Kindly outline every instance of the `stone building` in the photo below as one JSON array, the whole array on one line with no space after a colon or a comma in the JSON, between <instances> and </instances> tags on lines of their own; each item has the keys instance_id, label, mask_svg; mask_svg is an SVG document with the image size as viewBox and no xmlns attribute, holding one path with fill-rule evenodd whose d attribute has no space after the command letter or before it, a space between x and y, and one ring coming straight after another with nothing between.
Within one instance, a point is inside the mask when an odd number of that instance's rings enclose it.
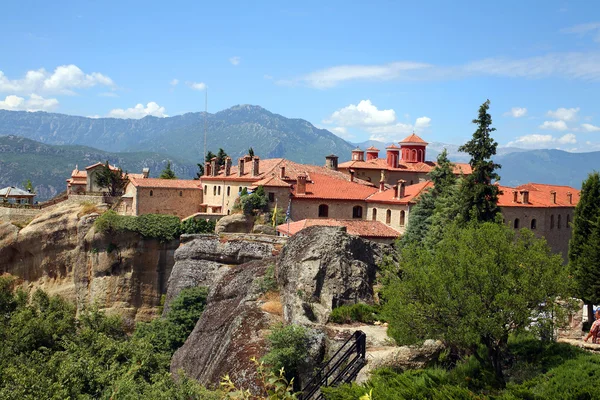
<instances>
[{"instance_id":1,"label":"stone building","mask_svg":"<svg viewBox=\"0 0 600 400\"><path fill-rule=\"evenodd\" d=\"M96 180L97 175L105 164L100 162L99 162L85 168L85 170L80 171L77 165L72 172L70 178L66 180L67 184L67 195L76 194L86 194L107 192L108 190L97 185ZM128 177L141 177L143 174L127 174ZM109 168L113 171L118 171L117 167L109 164Z\"/></svg>"},{"instance_id":2,"label":"stone building","mask_svg":"<svg viewBox=\"0 0 600 400\"><path fill-rule=\"evenodd\" d=\"M539 237L544 237L554 252L562 254L564 261L567 262L569 241L571 237L574 210L579 201L580 191L572 187L534 183L528 183L514 188L502 186L498 204L501 209L505 223L515 229L526 228L530 229Z\"/></svg>"},{"instance_id":3,"label":"stone building","mask_svg":"<svg viewBox=\"0 0 600 400\"><path fill-rule=\"evenodd\" d=\"M15 204L26 204L31 205L35 201L33 200L36 194L25 190L10 186L0 189L0 202L4 203Z\"/></svg>"},{"instance_id":4,"label":"stone building","mask_svg":"<svg viewBox=\"0 0 600 400\"><path fill-rule=\"evenodd\" d=\"M277 226L277 231L279 236L289 237L310 226L328 226L345 227L348 234L361 237L372 241L389 244L393 243L398 236L398 232L395 230L378 221L374 221L353 219L332 219L328 218L322 219L306 219Z\"/></svg>"},{"instance_id":5,"label":"stone building","mask_svg":"<svg viewBox=\"0 0 600 400\"><path fill-rule=\"evenodd\" d=\"M386 158L379 158L380 150L374 147L367 148L365 157L365 152L359 148L353 149L350 161L339 164L339 170L349 175L353 174L357 178L378 184L382 180L388 185L394 185L399 180L404 180L407 186L428 180L427 174L436 166L436 162L426 161L426 150L428 143L413 133L399 143L400 147L393 144L386 148ZM471 168L469 164L461 163L456 163L454 173L459 174L471 174Z\"/></svg>"}]
</instances>

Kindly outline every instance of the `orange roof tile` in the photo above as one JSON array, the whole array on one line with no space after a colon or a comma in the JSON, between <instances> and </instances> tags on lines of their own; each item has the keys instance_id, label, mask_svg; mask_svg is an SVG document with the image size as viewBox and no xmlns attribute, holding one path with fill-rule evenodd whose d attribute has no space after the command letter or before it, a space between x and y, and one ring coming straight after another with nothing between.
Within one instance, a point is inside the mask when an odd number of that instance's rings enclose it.
<instances>
[{"instance_id":1,"label":"orange roof tile","mask_svg":"<svg viewBox=\"0 0 600 400\"><path fill-rule=\"evenodd\" d=\"M395 145L395 144L392 143L392 144L386 147L386 149L395 149L399 150L400 148L400 147Z\"/></svg>"},{"instance_id":2,"label":"orange roof tile","mask_svg":"<svg viewBox=\"0 0 600 400\"><path fill-rule=\"evenodd\" d=\"M368 198L366 202L373 203L402 204L414 204L420 195L430 188L433 188L433 182L429 181L425 181L405 187L405 196L399 199L394 198L395 191L394 188L388 189L381 192L377 192Z\"/></svg>"},{"instance_id":3,"label":"orange roof tile","mask_svg":"<svg viewBox=\"0 0 600 400\"><path fill-rule=\"evenodd\" d=\"M377 152L381 151L373 146L371 146L365 150L369 151L367 152L372 152L377 151Z\"/></svg>"},{"instance_id":4,"label":"orange roof tile","mask_svg":"<svg viewBox=\"0 0 600 400\"><path fill-rule=\"evenodd\" d=\"M273 176L265 177L265 178L254 183L253 186L258 187L258 186L271 187L288 187L292 186L288 183L284 181L276 175L271 175Z\"/></svg>"},{"instance_id":5,"label":"orange roof tile","mask_svg":"<svg viewBox=\"0 0 600 400\"><path fill-rule=\"evenodd\" d=\"M417 172L428 173L438 164L431 161L411 163L405 163L400 161L397 168L390 167L387 163L387 160L383 158L379 158L367 161L349 161L338 164L338 169L370 169L392 171L398 171ZM472 172L471 166L467 163L454 163L454 173L458 174L462 173L467 174L471 174Z\"/></svg>"},{"instance_id":6,"label":"orange roof tile","mask_svg":"<svg viewBox=\"0 0 600 400\"><path fill-rule=\"evenodd\" d=\"M580 191L572 187L566 186L553 185L534 183L527 183L513 188L499 185L501 192L498 199L498 206L504 207L574 207L578 204L580 196ZM513 191L521 191L526 189L529 193L528 203L524 204L521 201L521 194L517 192L517 202L514 202L514 196ZM554 204L552 194L553 190L556 194L556 201ZM568 192L572 194L572 201L569 202Z\"/></svg>"},{"instance_id":7,"label":"orange roof tile","mask_svg":"<svg viewBox=\"0 0 600 400\"><path fill-rule=\"evenodd\" d=\"M289 223L289 235L294 235L303 229L312 226L343 226L347 228L347 234L368 238L388 238L392 239L398 237L400 233L378 221L354 219L350 220L344 219L305 219L300 221ZM280 233L288 235L288 224L283 224L276 227Z\"/></svg>"},{"instance_id":8,"label":"orange roof tile","mask_svg":"<svg viewBox=\"0 0 600 400\"><path fill-rule=\"evenodd\" d=\"M88 170L96 167L102 165L104 165L104 163L100 162L98 162L94 164L87 167L86 166L86 170ZM118 168L114 166L109 164L109 168L112 170L118 170Z\"/></svg>"},{"instance_id":9,"label":"orange roof tile","mask_svg":"<svg viewBox=\"0 0 600 400\"><path fill-rule=\"evenodd\" d=\"M343 200L364 200L378 190L377 188L350 181L346 178L341 178L319 173L311 173L308 174L306 186L306 194L301 195L297 194L297 185L294 185L292 192L295 199L320 199Z\"/></svg>"},{"instance_id":10,"label":"orange roof tile","mask_svg":"<svg viewBox=\"0 0 600 400\"><path fill-rule=\"evenodd\" d=\"M179 189L193 189L202 190L200 180L167 179L153 178L138 178L129 176L130 183L137 187L156 188Z\"/></svg>"},{"instance_id":11,"label":"orange roof tile","mask_svg":"<svg viewBox=\"0 0 600 400\"><path fill-rule=\"evenodd\" d=\"M416 143L423 144L427 145L428 143L426 142L421 138L415 134L413 133L400 142L401 143Z\"/></svg>"}]
</instances>

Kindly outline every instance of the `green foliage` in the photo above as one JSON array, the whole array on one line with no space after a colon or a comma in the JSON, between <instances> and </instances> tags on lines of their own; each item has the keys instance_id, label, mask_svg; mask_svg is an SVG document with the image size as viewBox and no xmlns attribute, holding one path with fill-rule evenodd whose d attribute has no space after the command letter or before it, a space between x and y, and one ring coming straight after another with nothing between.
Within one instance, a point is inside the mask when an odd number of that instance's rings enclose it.
<instances>
[{"instance_id":1,"label":"green foliage","mask_svg":"<svg viewBox=\"0 0 600 400\"><path fill-rule=\"evenodd\" d=\"M28 191L32 193L34 193L34 187L30 179L27 179L24 183L23 181L23 186L24 190Z\"/></svg>"},{"instance_id":2,"label":"green foliage","mask_svg":"<svg viewBox=\"0 0 600 400\"><path fill-rule=\"evenodd\" d=\"M217 168L224 166L226 157L228 157L227 153L221 148L220 147L216 156L217 158L216 162L217 166Z\"/></svg>"},{"instance_id":3,"label":"green foliage","mask_svg":"<svg viewBox=\"0 0 600 400\"><path fill-rule=\"evenodd\" d=\"M256 364L258 386L260 393L259 395L254 395L247 389L241 389L237 388L228 375L224 376L220 383L220 386L224 393L224 399L239 400L293 400L299 398L293 391L293 387L294 379L288 380L282 367L279 371L275 371L266 367L263 362L259 362L254 358L250 359Z\"/></svg>"},{"instance_id":4,"label":"green foliage","mask_svg":"<svg viewBox=\"0 0 600 400\"><path fill-rule=\"evenodd\" d=\"M100 232L109 233L122 232L126 231L135 232L146 238L153 238L164 242L173 240L179 238L181 231L181 224L179 218L175 216L154 214L146 214L138 216L122 216L111 210L109 210L98 217L94 223L95 228Z\"/></svg>"},{"instance_id":5,"label":"green foliage","mask_svg":"<svg viewBox=\"0 0 600 400\"><path fill-rule=\"evenodd\" d=\"M495 171L502 166L495 163L490 158L496 154L497 143L490 134L497 129L491 127L492 121L491 115L488 113L490 101L488 100L480 106L478 118L471 121L478 126L472 139L459 148L459 151L465 152L471 155L470 164L472 168L472 173L464 178L461 185L461 211L463 219L467 221L473 218L478 221L494 221L500 210L497 205L499 188L491 183L501 178Z\"/></svg>"},{"instance_id":6,"label":"green foliage","mask_svg":"<svg viewBox=\"0 0 600 400\"><path fill-rule=\"evenodd\" d=\"M275 274L275 264L270 264L267 268L263 277L259 279L258 283L259 285L259 289L261 293L266 293L272 291L276 291L278 288L278 286Z\"/></svg>"},{"instance_id":7,"label":"green foliage","mask_svg":"<svg viewBox=\"0 0 600 400\"><path fill-rule=\"evenodd\" d=\"M196 172L196 176L192 179L196 180L200 180L202 176L203 176L205 171L204 170L204 165L200 163L195 164L197 165L198 171Z\"/></svg>"},{"instance_id":8,"label":"green foliage","mask_svg":"<svg viewBox=\"0 0 600 400\"><path fill-rule=\"evenodd\" d=\"M165 167L159 176L160 179L177 179L177 177L171 167L171 161L167 161L167 163Z\"/></svg>"},{"instance_id":9,"label":"green foliage","mask_svg":"<svg viewBox=\"0 0 600 400\"><path fill-rule=\"evenodd\" d=\"M108 160L105 163L95 176L95 182L99 187L107 189L110 196L117 196L122 195L127 184L128 180L127 173L123 173L123 171L119 168L115 170L111 169Z\"/></svg>"},{"instance_id":10,"label":"green foliage","mask_svg":"<svg viewBox=\"0 0 600 400\"><path fill-rule=\"evenodd\" d=\"M251 146L248 150L248 154L250 157L254 157L255 153L254 155L254 151L252 147Z\"/></svg>"},{"instance_id":11,"label":"green foliage","mask_svg":"<svg viewBox=\"0 0 600 400\"><path fill-rule=\"evenodd\" d=\"M554 304L557 297L567 298L570 280L559 256L552 254L545 240L535 238L529 230L523 230L517 234L511 229L501 224L491 223L471 224L464 228L452 223L432 251L413 245L403 249L400 266L402 277L392 282L383 291L387 302L384 306L384 314L389 322L389 333L398 343L405 344L416 343L426 338L437 338L459 348L472 351L474 357L479 357L477 349L482 344L487 350L487 354L479 359L482 365L493 370L501 386L504 381L501 366L501 359L505 354L509 334L530 328L535 317L539 323L547 322L553 315L560 321L559 308Z\"/></svg>"},{"instance_id":12,"label":"green foliage","mask_svg":"<svg viewBox=\"0 0 600 400\"><path fill-rule=\"evenodd\" d=\"M600 176L599 172L592 172L583 183L579 202L575 209L572 226L573 230L569 246L569 265L577 283L576 295L589 304L600 304L600 298L600 261Z\"/></svg>"},{"instance_id":13,"label":"green foliage","mask_svg":"<svg viewBox=\"0 0 600 400\"><path fill-rule=\"evenodd\" d=\"M361 322L371 324L381 319L378 314L379 312L379 307L361 303L357 303L350 305L344 305L334 308L330 314L329 321L335 323L342 324L354 322Z\"/></svg>"},{"instance_id":14,"label":"green foliage","mask_svg":"<svg viewBox=\"0 0 600 400\"><path fill-rule=\"evenodd\" d=\"M268 353L263 357L262 361L271 367L274 371L278 371L284 368L287 379L292 379L296 376L298 372L306 368L309 346L309 331L304 326L291 324L286 326L280 324L273 327L271 333L267 338L269 349Z\"/></svg>"},{"instance_id":15,"label":"green foliage","mask_svg":"<svg viewBox=\"0 0 600 400\"><path fill-rule=\"evenodd\" d=\"M215 222L211 220L199 219L193 218L189 218L181 222L181 234L192 234L209 233L213 233L215 228Z\"/></svg>"},{"instance_id":16,"label":"green foliage","mask_svg":"<svg viewBox=\"0 0 600 400\"><path fill-rule=\"evenodd\" d=\"M263 187L259 186L253 193L249 194L244 194L245 187L240 196L240 202L241 208L246 215L254 215L258 212L268 211L268 201Z\"/></svg>"}]
</instances>

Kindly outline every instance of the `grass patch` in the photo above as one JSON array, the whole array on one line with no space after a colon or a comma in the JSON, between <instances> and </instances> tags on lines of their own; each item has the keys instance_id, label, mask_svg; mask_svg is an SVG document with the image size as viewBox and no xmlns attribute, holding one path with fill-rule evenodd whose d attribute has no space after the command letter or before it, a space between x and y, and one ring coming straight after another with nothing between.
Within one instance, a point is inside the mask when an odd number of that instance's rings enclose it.
<instances>
[{"instance_id":1,"label":"grass patch","mask_svg":"<svg viewBox=\"0 0 600 400\"><path fill-rule=\"evenodd\" d=\"M81 208L77 215L79 219L80 218L85 215L90 215L88 214L96 213L100 214L103 212L97 206L97 204L91 202L85 201L86 202L81 202Z\"/></svg>"}]
</instances>

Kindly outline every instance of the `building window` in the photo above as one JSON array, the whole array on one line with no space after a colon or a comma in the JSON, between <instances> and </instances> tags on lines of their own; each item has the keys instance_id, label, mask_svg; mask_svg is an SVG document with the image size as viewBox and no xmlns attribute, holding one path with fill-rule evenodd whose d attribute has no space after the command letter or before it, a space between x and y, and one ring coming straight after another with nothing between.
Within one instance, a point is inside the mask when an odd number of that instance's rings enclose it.
<instances>
[{"instance_id":1,"label":"building window","mask_svg":"<svg viewBox=\"0 0 600 400\"><path fill-rule=\"evenodd\" d=\"M362 218L362 214L363 208L360 206L354 206L353 209L352 217L355 218Z\"/></svg>"},{"instance_id":2,"label":"building window","mask_svg":"<svg viewBox=\"0 0 600 400\"><path fill-rule=\"evenodd\" d=\"M207 192L207 185L204 185L204 194L208 193Z\"/></svg>"},{"instance_id":3,"label":"building window","mask_svg":"<svg viewBox=\"0 0 600 400\"><path fill-rule=\"evenodd\" d=\"M274 202L275 200L275 193L271 192L268 193L268 198L269 202Z\"/></svg>"},{"instance_id":4,"label":"building window","mask_svg":"<svg viewBox=\"0 0 600 400\"><path fill-rule=\"evenodd\" d=\"M217 192L217 189L216 184L213 188L213 196L216 196Z\"/></svg>"},{"instance_id":5,"label":"building window","mask_svg":"<svg viewBox=\"0 0 600 400\"><path fill-rule=\"evenodd\" d=\"M554 215L551 215L550 218L550 229L553 229L554 227Z\"/></svg>"},{"instance_id":6,"label":"building window","mask_svg":"<svg viewBox=\"0 0 600 400\"><path fill-rule=\"evenodd\" d=\"M372 210L372 220L375 221L377 217L377 210L378 209L374 208Z\"/></svg>"},{"instance_id":7,"label":"building window","mask_svg":"<svg viewBox=\"0 0 600 400\"><path fill-rule=\"evenodd\" d=\"M150 191L149 195L152 196L153 196L153 190L150 190Z\"/></svg>"},{"instance_id":8,"label":"building window","mask_svg":"<svg viewBox=\"0 0 600 400\"><path fill-rule=\"evenodd\" d=\"M221 195L221 186L218 186L218 195Z\"/></svg>"},{"instance_id":9,"label":"building window","mask_svg":"<svg viewBox=\"0 0 600 400\"><path fill-rule=\"evenodd\" d=\"M227 188L227 194L228 198L230 195L231 189L230 191L231 187L229 185Z\"/></svg>"},{"instance_id":10,"label":"building window","mask_svg":"<svg viewBox=\"0 0 600 400\"><path fill-rule=\"evenodd\" d=\"M537 222L535 218L531 220L531 230L535 230L537 227Z\"/></svg>"},{"instance_id":11,"label":"building window","mask_svg":"<svg viewBox=\"0 0 600 400\"><path fill-rule=\"evenodd\" d=\"M318 216L321 217L328 217L328 205L322 204L318 206Z\"/></svg>"},{"instance_id":12,"label":"building window","mask_svg":"<svg viewBox=\"0 0 600 400\"><path fill-rule=\"evenodd\" d=\"M519 226L520 222L519 218L516 218L514 221L514 229L519 229Z\"/></svg>"},{"instance_id":13,"label":"building window","mask_svg":"<svg viewBox=\"0 0 600 400\"><path fill-rule=\"evenodd\" d=\"M567 214L566 219L566 228L569 229L570 227L570 215Z\"/></svg>"},{"instance_id":14,"label":"building window","mask_svg":"<svg viewBox=\"0 0 600 400\"><path fill-rule=\"evenodd\" d=\"M561 229L561 215L558 215L557 220L557 228L560 229Z\"/></svg>"},{"instance_id":15,"label":"building window","mask_svg":"<svg viewBox=\"0 0 600 400\"><path fill-rule=\"evenodd\" d=\"M241 193L242 192L242 188L241 185L238 189L238 193Z\"/></svg>"},{"instance_id":16,"label":"building window","mask_svg":"<svg viewBox=\"0 0 600 400\"><path fill-rule=\"evenodd\" d=\"M386 224L391 224L391 211L389 208L386 212Z\"/></svg>"},{"instance_id":17,"label":"building window","mask_svg":"<svg viewBox=\"0 0 600 400\"><path fill-rule=\"evenodd\" d=\"M405 224L405 212L403 209L400 213L400 226L404 226Z\"/></svg>"},{"instance_id":18,"label":"building window","mask_svg":"<svg viewBox=\"0 0 600 400\"><path fill-rule=\"evenodd\" d=\"M182 191L180 191L179 194L180 197L182 197Z\"/></svg>"}]
</instances>

